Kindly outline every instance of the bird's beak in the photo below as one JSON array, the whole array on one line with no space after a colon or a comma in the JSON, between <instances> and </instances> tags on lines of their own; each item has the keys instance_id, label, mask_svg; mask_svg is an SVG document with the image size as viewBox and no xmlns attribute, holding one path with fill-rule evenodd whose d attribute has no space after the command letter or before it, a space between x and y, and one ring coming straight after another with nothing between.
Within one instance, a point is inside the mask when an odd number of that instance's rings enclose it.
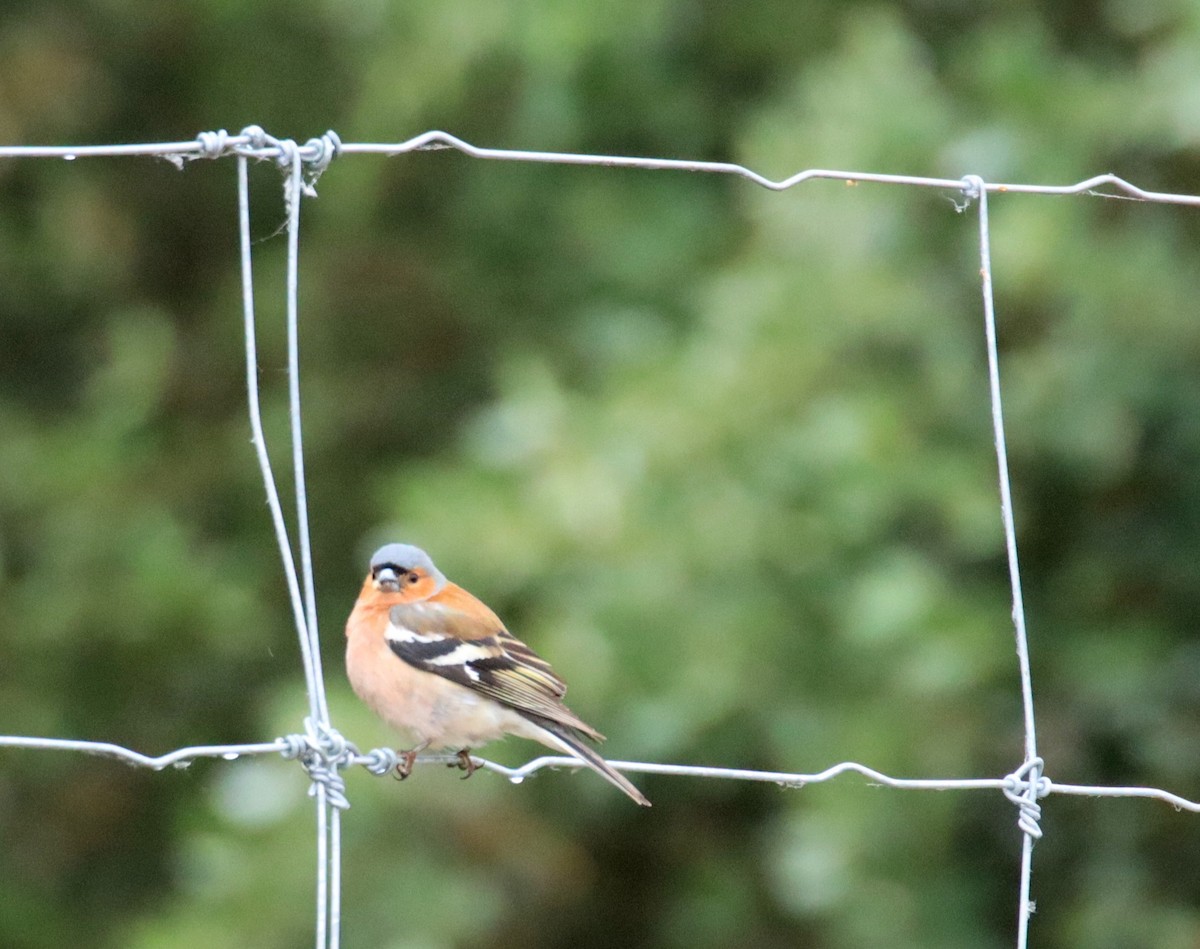
<instances>
[{"instance_id":1,"label":"bird's beak","mask_svg":"<svg viewBox=\"0 0 1200 949\"><path fill-rule=\"evenodd\" d=\"M396 571L390 567L383 567L376 573L374 577L376 588L384 592L398 592L400 588L399 577Z\"/></svg>"}]
</instances>

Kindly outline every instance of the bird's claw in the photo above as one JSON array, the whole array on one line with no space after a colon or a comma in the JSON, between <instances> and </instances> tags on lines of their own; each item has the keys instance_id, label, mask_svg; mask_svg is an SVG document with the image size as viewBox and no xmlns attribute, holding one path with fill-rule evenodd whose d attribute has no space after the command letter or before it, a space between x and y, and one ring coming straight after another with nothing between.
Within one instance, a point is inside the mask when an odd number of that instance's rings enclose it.
<instances>
[{"instance_id":1,"label":"bird's claw","mask_svg":"<svg viewBox=\"0 0 1200 949\"><path fill-rule=\"evenodd\" d=\"M411 775L418 753L418 749L413 749L399 754L399 760L394 769L394 777L398 780L403 780Z\"/></svg>"},{"instance_id":2,"label":"bird's claw","mask_svg":"<svg viewBox=\"0 0 1200 949\"><path fill-rule=\"evenodd\" d=\"M457 755L457 763L450 766L457 767L465 772L462 779L465 780L481 767L472 758L468 749L461 749Z\"/></svg>"}]
</instances>

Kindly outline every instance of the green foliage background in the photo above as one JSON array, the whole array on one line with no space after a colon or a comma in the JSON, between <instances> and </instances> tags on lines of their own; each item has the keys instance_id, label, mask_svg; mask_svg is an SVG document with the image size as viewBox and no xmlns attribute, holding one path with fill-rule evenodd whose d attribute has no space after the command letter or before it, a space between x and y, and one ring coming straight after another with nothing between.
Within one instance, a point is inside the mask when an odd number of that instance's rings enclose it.
<instances>
[{"instance_id":1,"label":"green foliage background","mask_svg":"<svg viewBox=\"0 0 1200 949\"><path fill-rule=\"evenodd\" d=\"M482 163L448 153L337 160L303 210L302 343L312 519L326 665L336 723L363 748L392 741L351 696L341 671L341 629L371 548L386 537L413 541L493 606L572 683L571 705L608 734L610 756L805 771L852 759L908 777L1004 775L1021 761L1020 710L986 400L974 217L935 192L818 181L779 195L724 177ZM174 140L254 122L281 136L396 141L437 126L486 146L740 161L777 178L806 166L1062 184L1110 169L1148 188L1198 192L1200 7L1186 0L1041 4L762 2L462 3L11 1L0 12L0 141L18 144ZM233 164L99 160L0 162L0 732L109 740L157 754L185 744L265 739L297 729L304 707L299 661L244 414ZM639 778L656 807L642 812L593 776L546 772L522 786L425 770L403 785L352 772L345 830L345 946L1001 947L1013 943L1019 846L1013 810L998 794L884 792L851 778L802 790L683 779ZM1043 753L1055 781L1155 785L1200 797L1200 478L1200 272L1198 212L1115 200L1010 196L993 199L993 242L1007 409ZM42 751L0 755L0 944L13 947L292 947L311 941L314 861L311 806L295 764L272 760L204 763L159 775ZM1155 802L1050 799L1035 859L1036 946L1192 947L1200 940L1200 822ZM275 169L254 169L263 382L271 443L285 445L281 210ZM515 742L488 752L515 764L534 750Z\"/></svg>"}]
</instances>

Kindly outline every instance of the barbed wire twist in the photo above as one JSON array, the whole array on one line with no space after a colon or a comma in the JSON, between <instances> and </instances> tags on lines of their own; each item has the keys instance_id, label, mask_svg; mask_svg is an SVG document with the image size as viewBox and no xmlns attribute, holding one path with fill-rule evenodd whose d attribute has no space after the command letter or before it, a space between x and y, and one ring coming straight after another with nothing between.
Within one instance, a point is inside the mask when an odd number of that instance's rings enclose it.
<instances>
[{"instance_id":1,"label":"barbed wire twist","mask_svg":"<svg viewBox=\"0 0 1200 949\"><path fill-rule=\"evenodd\" d=\"M492 149L477 146L436 129L397 143L344 143L333 130L299 144L251 124L234 135L223 129L201 132L191 141L146 144L83 146L0 146L0 157L75 159L100 156L144 156L162 158L182 168L189 161L236 157L248 408L253 447L260 469L299 642L309 708L302 733L288 734L269 742L191 746L153 757L110 742L0 735L0 747L85 753L151 769L186 768L196 760L276 754L298 762L309 778L309 794L316 799L318 835L316 947L337 949L340 939L340 812L349 808L343 771L358 766L377 776L394 772L400 756L393 748L374 748L363 754L337 730L330 719L321 666L304 467L298 332L299 229L302 198L316 197L316 183L337 156L353 154L401 155L420 151L453 150L476 159L736 175L771 191L782 191L816 178L945 189L962 198L954 204L959 212L978 205L981 286L987 347L989 388L1024 720L1025 758L1011 774L996 778L897 778L855 762L844 762L811 774L633 761L609 761L618 770L637 773L768 782L795 789L855 772L877 786L918 790L998 790L1018 809L1017 825L1023 836L1017 947L1025 949L1034 904L1030 897L1033 844L1042 837L1040 800L1053 795L1156 798L1182 810L1200 813L1200 803L1159 788L1057 784L1044 775L1044 763L1037 753L1033 694L1003 417L991 268L988 198L991 194L1089 195L1197 207L1200 196L1149 191L1108 173L1063 186L987 182L977 174L955 179L809 168L777 181L736 163ZM266 446L260 410L247 162L273 161L282 171L288 245L286 284L289 413L299 555L297 563ZM546 755L513 769L473 755L474 764L517 783L544 769L582 767L576 758ZM457 755L421 755L417 764L455 764Z\"/></svg>"}]
</instances>

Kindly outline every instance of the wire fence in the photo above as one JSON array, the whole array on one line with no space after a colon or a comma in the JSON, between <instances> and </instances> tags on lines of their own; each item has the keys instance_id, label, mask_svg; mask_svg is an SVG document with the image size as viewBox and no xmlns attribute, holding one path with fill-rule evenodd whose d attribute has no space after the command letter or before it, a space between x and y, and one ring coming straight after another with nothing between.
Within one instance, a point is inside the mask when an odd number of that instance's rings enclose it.
<instances>
[{"instance_id":1,"label":"wire fence","mask_svg":"<svg viewBox=\"0 0 1200 949\"><path fill-rule=\"evenodd\" d=\"M303 143L273 137L255 125L235 134L214 130L183 142L86 146L0 146L0 158L56 158L69 161L96 156L144 156L165 159L180 167L191 160L233 158L236 162L248 411L253 443L278 544L303 662L308 708L303 731L266 742L185 747L154 757L108 742L0 735L0 747L65 751L115 759L152 770L186 766L195 759L275 755L298 761L307 774L315 803L317 836L315 942L317 949L339 949L341 892L341 811L349 807L342 772L356 766L382 776L396 767L399 754L389 747L360 752L331 722L321 666L305 481L298 336L299 235L302 198L315 196L315 183L335 157L354 154L397 155L448 148L477 159L735 175L772 191L782 191L816 178L942 189L953 192L959 212L975 205L978 214L980 269L990 400L1024 721L1024 759L1009 775L989 778L897 778L850 761L810 774L630 761L608 762L621 771L700 778L771 782L794 789L854 772L879 785L898 789L999 791L1014 805L1022 838L1016 946L1027 948L1033 903L1030 899L1033 849L1040 836L1040 801L1053 794L1098 797L1154 798L1186 811L1200 812L1200 803L1158 788L1059 784L1046 777L1044 761L1038 756L1033 693L1005 434L992 280L988 200L994 194L1080 195L1194 206L1200 205L1200 196L1147 191L1109 173L1064 186L988 182L976 175L954 179L811 168L777 181L734 163L479 148L442 131L430 131L398 143L343 143L334 131ZM294 547L268 454L260 412L252 245L250 228L248 162L272 161L281 168L287 216L286 321L290 435L296 510ZM583 766L572 757L542 756L513 769L474 755L475 764L517 783L541 769ZM420 764L458 763L457 755L422 755Z\"/></svg>"}]
</instances>

